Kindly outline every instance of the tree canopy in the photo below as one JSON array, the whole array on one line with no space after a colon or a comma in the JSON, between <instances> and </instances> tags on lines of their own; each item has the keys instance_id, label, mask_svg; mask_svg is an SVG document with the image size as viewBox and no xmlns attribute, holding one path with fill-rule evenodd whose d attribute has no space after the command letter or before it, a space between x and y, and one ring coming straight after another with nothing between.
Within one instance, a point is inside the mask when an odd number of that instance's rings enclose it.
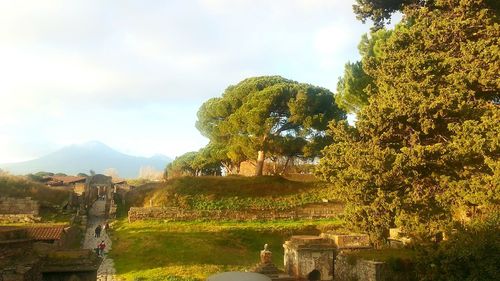
<instances>
[{"instance_id":1,"label":"tree canopy","mask_svg":"<svg viewBox=\"0 0 500 281\"><path fill-rule=\"evenodd\" d=\"M361 61L353 63L348 62L345 66L344 71L344 76L339 78L335 100L340 107L350 113L356 113L363 107L369 103L369 98L372 92L376 92L376 86L374 82L374 77L365 72L364 65L372 64L370 65L377 64L377 58L381 56L383 51L382 47L393 31L382 28L378 30L362 36L361 41L358 46L359 53L362 57Z\"/></svg>"},{"instance_id":2,"label":"tree canopy","mask_svg":"<svg viewBox=\"0 0 500 281\"><path fill-rule=\"evenodd\" d=\"M368 19L372 20L374 24L375 29L381 28L387 23L389 23L391 18L392 14L398 11L402 11L405 7L413 5L413 6L417 5L422 6L427 5L431 5L435 0L356 0L357 4L353 5L353 9L358 19L364 23Z\"/></svg>"},{"instance_id":3,"label":"tree canopy","mask_svg":"<svg viewBox=\"0 0 500 281\"><path fill-rule=\"evenodd\" d=\"M337 107L332 93L327 89L286 79L279 76L264 76L245 79L236 85L228 87L220 98L213 98L204 103L198 112L197 128L210 139L212 144L223 144L226 148L227 156L234 161L241 161L245 159L251 159L260 151L260 156L257 160L256 174L261 176L263 161L267 153L285 155L299 155L305 157L314 157L319 154L318 143L324 143L326 137L324 132L330 120L341 120L346 118L345 112Z\"/></svg>"},{"instance_id":4,"label":"tree canopy","mask_svg":"<svg viewBox=\"0 0 500 281\"><path fill-rule=\"evenodd\" d=\"M448 0L435 2L433 8L416 6L412 8L407 8L405 20L395 29L381 46L375 60L367 60L362 69L373 78L374 87L370 94L369 103L359 111L356 127L349 126L346 122L332 122L329 132L335 141L325 149L317 173L323 179L333 182L347 204L346 210L347 220L360 229L370 232L376 240L386 237L388 228L398 226L410 231L424 240L466 218L458 214L479 209L484 211L500 201L500 126L499 92L500 84L500 30L496 11L490 8L489 1L479 0Z\"/></svg>"},{"instance_id":5,"label":"tree canopy","mask_svg":"<svg viewBox=\"0 0 500 281\"><path fill-rule=\"evenodd\" d=\"M215 175L220 175L221 173L220 168L221 164L220 160L213 157L209 154L214 152L211 146L208 146L197 151L188 152L180 156L175 158L172 162L167 165L164 175L168 177L175 177L187 175L192 176Z\"/></svg>"}]
</instances>

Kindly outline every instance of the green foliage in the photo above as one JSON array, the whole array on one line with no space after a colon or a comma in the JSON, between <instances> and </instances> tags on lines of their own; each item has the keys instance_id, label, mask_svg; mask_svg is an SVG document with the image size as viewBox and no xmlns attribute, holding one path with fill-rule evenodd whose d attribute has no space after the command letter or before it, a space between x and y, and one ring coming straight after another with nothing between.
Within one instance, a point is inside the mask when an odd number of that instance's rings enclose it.
<instances>
[{"instance_id":1,"label":"green foliage","mask_svg":"<svg viewBox=\"0 0 500 281\"><path fill-rule=\"evenodd\" d=\"M26 178L31 181L41 183L45 182L45 179L43 177L36 174L28 174L24 176L26 177Z\"/></svg>"},{"instance_id":2,"label":"green foliage","mask_svg":"<svg viewBox=\"0 0 500 281\"><path fill-rule=\"evenodd\" d=\"M350 113L355 113L368 103L368 95L364 89L370 85L373 79L364 72L362 67L362 63L360 61L353 63L348 62L345 66L344 71L344 76L339 78L337 85L337 93L335 97L335 100L340 107Z\"/></svg>"},{"instance_id":3,"label":"green foliage","mask_svg":"<svg viewBox=\"0 0 500 281\"><path fill-rule=\"evenodd\" d=\"M461 281L484 280L497 280L500 275L500 267L498 263L500 259L500 222L498 214L497 214L485 222L473 224L467 229L462 229L451 236L450 240L442 242L438 245L431 247L421 248L417 261L417 267L419 275L419 280L426 281Z\"/></svg>"},{"instance_id":4,"label":"green foliage","mask_svg":"<svg viewBox=\"0 0 500 281\"><path fill-rule=\"evenodd\" d=\"M172 179L165 183L144 187L128 195L127 201L136 206L148 206L151 199L156 206L172 206L196 210L247 210L251 209L266 210L284 210L310 203L319 203L325 198L335 202L336 196L326 183L290 181L280 177L233 177L185 177Z\"/></svg>"},{"instance_id":5,"label":"green foliage","mask_svg":"<svg viewBox=\"0 0 500 281\"><path fill-rule=\"evenodd\" d=\"M410 6L430 6L436 1L432 0L364 0L356 0L357 4L353 5L353 9L358 19L365 23L366 19L371 19L374 23L374 28L377 29L382 28L384 24L389 23L392 14L398 11L403 11L404 8Z\"/></svg>"},{"instance_id":6,"label":"green foliage","mask_svg":"<svg viewBox=\"0 0 500 281\"><path fill-rule=\"evenodd\" d=\"M362 36L360 44L358 46L359 52L362 57L362 60L354 63L349 62L345 65L344 76L339 79L337 86L337 92L335 96L335 100L340 107L350 113L357 113L362 108L367 105L369 101L370 93L377 91L376 86L374 82L374 78L365 72L363 65L371 65L373 69L373 65L377 63L377 58L382 56L383 46L392 33L391 30L382 29L371 32L369 36L366 34Z\"/></svg>"},{"instance_id":7,"label":"green foliage","mask_svg":"<svg viewBox=\"0 0 500 281\"><path fill-rule=\"evenodd\" d=\"M369 232L377 241L382 241L390 227L399 226L419 238L426 240L443 230L450 228L456 223L455 212L459 209L470 209L480 204L484 210L500 201L500 165L499 161L500 149L500 110L498 106L500 82L500 53L499 46L500 30L495 12L488 9L487 2L480 0L449 0L435 2L435 9L423 8L406 9L409 19L398 26L380 47L376 59L363 64L364 71L373 78L377 90L370 93L369 104L359 112L356 127L351 127L344 122L332 122L329 130L335 142L327 148L317 171L319 176L333 183L342 198L347 204L347 220L360 229Z\"/></svg>"},{"instance_id":8,"label":"green foliage","mask_svg":"<svg viewBox=\"0 0 500 281\"><path fill-rule=\"evenodd\" d=\"M208 146L197 152L188 152L180 156L175 158L172 162L168 164L166 170L166 174L172 177L184 176L187 175L192 176L215 175L220 175L221 171L221 162L214 158L211 153L216 153L212 146Z\"/></svg>"},{"instance_id":9,"label":"green foliage","mask_svg":"<svg viewBox=\"0 0 500 281\"><path fill-rule=\"evenodd\" d=\"M254 158L259 150L272 155L313 157L319 154L316 143L325 140L324 131L329 121L345 119L345 113L336 106L331 92L326 89L306 84L300 83L277 76L264 76L245 79L236 85L228 87L220 98L213 98L204 103L199 110L196 125L202 134L209 138L214 145L224 146L225 155L219 155L224 161L228 157L233 163L238 164L244 160ZM261 168L257 173L262 174Z\"/></svg>"}]
</instances>

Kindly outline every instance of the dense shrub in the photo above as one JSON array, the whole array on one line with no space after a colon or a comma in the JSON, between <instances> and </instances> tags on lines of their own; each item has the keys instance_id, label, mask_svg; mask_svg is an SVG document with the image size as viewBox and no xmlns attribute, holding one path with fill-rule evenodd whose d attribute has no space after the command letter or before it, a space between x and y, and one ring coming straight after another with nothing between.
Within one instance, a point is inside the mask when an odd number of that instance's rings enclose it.
<instances>
[{"instance_id":1,"label":"dense shrub","mask_svg":"<svg viewBox=\"0 0 500 281\"><path fill-rule=\"evenodd\" d=\"M499 213L484 222L474 224L465 229L461 230L454 234L450 239L432 247L422 249L417 261L417 269L420 277L419 280L426 281L462 281L497 280L500 275L500 236Z\"/></svg>"}]
</instances>

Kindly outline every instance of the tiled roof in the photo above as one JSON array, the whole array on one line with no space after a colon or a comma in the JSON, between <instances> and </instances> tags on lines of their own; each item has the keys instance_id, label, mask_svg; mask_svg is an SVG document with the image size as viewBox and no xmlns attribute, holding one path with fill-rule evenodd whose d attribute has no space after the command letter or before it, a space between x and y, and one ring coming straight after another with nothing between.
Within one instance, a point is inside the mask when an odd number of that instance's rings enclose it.
<instances>
[{"instance_id":1,"label":"tiled roof","mask_svg":"<svg viewBox=\"0 0 500 281\"><path fill-rule=\"evenodd\" d=\"M33 227L27 228L28 236L28 237L33 239L36 240L58 240L62 238L62 233L63 235L65 227L66 226L62 225L61 226L41 227Z\"/></svg>"}]
</instances>

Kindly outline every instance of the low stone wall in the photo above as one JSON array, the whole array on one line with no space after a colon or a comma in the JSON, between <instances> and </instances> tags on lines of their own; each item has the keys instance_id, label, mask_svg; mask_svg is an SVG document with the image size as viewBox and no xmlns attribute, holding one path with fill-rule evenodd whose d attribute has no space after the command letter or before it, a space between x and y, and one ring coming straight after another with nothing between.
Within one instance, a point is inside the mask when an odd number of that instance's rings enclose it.
<instances>
[{"instance_id":1,"label":"low stone wall","mask_svg":"<svg viewBox=\"0 0 500 281\"><path fill-rule=\"evenodd\" d=\"M335 263L334 281L390 281L415 280L412 278L413 270L411 267L395 269L385 262L356 259L340 253L336 258Z\"/></svg>"},{"instance_id":2,"label":"low stone wall","mask_svg":"<svg viewBox=\"0 0 500 281\"><path fill-rule=\"evenodd\" d=\"M40 221L41 219L40 217L30 214L0 214L0 223L31 223Z\"/></svg>"},{"instance_id":3,"label":"low stone wall","mask_svg":"<svg viewBox=\"0 0 500 281\"><path fill-rule=\"evenodd\" d=\"M0 214L30 214L38 216L40 207L39 203L37 201L33 200L29 197L24 198L0 197Z\"/></svg>"},{"instance_id":4,"label":"low stone wall","mask_svg":"<svg viewBox=\"0 0 500 281\"><path fill-rule=\"evenodd\" d=\"M361 281L380 281L387 280L384 278L385 268L385 263L381 262L362 260L352 260L348 257L340 254L336 256L335 265L335 274L334 281L352 281L356 280Z\"/></svg>"},{"instance_id":5,"label":"low stone wall","mask_svg":"<svg viewBox=\"0 0 500 281\"><path fill-rule=\"evenodd\" d=\"M182 221L202 219L219 220L234 220L245 221L260 220L301 219L336 218L342 211L342 207L340 204L325 203L321 204L312 204L301 207L295 209L279 211L275 210L248 210L240 211L226 210L202 211L184 210L173 207L131 207L128 213L129 222L140 220L163 220Z\"/></svg>"}]
</instances>

